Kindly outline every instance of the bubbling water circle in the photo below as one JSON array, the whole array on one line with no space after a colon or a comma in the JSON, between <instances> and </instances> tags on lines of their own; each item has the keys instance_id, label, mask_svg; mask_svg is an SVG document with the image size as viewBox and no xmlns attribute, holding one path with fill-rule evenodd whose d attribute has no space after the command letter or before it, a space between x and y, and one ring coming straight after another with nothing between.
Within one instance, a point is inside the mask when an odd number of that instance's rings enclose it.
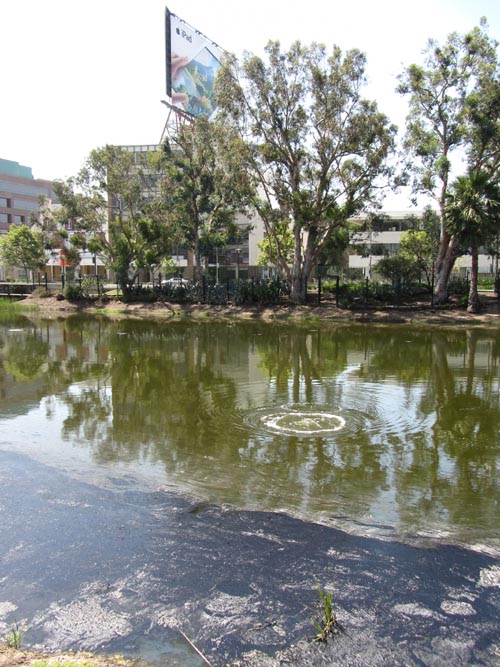
<instances>
[{"instance_id":1,"label":"bubbling water circle","mask_svg":"<svg viewBox=\"0 0 500 667\"><path fill-rule=\"evenodd\" d=\"M297 412L267 415L261 419L263 425L269 429L283 434L298 435L327 435L342 429L345 425L345 420L341 417L331 413L309 412Z\"/></svg>"},{"instance_id":2,"label":"bubbling water circle","mask_svg":"<svg viewBox=\"0 0 500 667\"><path fill-rule=\"evenodd\" d=\"M256 427L260 430L282 435L303 436L325 436L330 435L344 428L346 424L344 417L326 410L315 408L305 409L301 406L290 406L287 405L272 409L264 409L248 417L247 424Z\"/></svg>"}]
</instances>

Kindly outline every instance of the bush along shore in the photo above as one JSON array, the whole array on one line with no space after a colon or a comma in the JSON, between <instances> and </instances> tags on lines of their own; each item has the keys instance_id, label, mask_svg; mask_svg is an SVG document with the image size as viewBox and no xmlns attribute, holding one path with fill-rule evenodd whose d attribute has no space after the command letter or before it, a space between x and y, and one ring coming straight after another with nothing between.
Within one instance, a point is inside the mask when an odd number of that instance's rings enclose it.
<instances>
[{"instance_id":1,"label":"bush along shore","mask_svg":"<svg viewBox=\"0 0 500 667\"><path fill-rule=\"evenodd\" d=\"M137 298L127 301L109 295L96 298L68 299L61 294L42 293L38 290L19 301L1 300L0 308L18 310L50 317L64 317L79 313L97 314L115 318L119 317L156 318L169 319L183 317L195 319L225 318L299 321L304 320L315 320L335 323L345 321L383 323L415 322L453 325L457 324L498 326L500 322L500 306L495 292L482 292L481 297L482 309L479 314L468 313L461 299L457 298L442 306L432 306L427 295L425 299L415 297L403 300L398 304L360 299L347 306L339 305L335 299L310 294L307 305L297 305L285 300L275 304L260 303L250 304L212 304L162 300L146 301Z\"/></svg>"}]
</instances>

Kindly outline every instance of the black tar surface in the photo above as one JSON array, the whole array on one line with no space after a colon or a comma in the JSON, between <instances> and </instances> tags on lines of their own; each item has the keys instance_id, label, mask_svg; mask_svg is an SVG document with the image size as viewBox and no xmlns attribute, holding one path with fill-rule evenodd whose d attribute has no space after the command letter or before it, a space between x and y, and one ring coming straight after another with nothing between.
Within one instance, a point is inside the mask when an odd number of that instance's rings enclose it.
<instances>
[{"instance_id":1,"label":"black tar surface","mask_svg":"<svg viewBox=\"0 0 500 667\"><path fill-rule=\"evenodd\" d=\"M78 649L137 654L163 665L195 665L204 663L181 637L179 630L191 639L213 665L251 665L267 667L278 665L400 666L500 665L500 561L493 556L454 546L436 544L425 548L367 537L354 536L340 530L295 519L283 514L237 510L196 503L193 499L170 493L133 491L123 482L110 490L80 482L52 468L16 454L0 451L0 635L15 622L26 625L23 645L44 646L55 650ZM334 593L334 607L343 631L325 645L313 644L314 621L319 615L317 585ZM162 652L162 645L184 645L184 657Z\"/></svg>"}]
</instances>

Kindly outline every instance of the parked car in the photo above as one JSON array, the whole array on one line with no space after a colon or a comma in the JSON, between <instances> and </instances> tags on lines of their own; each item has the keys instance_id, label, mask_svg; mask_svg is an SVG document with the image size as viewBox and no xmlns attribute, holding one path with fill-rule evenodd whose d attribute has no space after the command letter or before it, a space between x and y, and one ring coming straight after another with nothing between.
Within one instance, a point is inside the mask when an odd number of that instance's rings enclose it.
<instances>
[{"instance_id":1,"label":"parked car","mask_svg":"<svg viewBox=\"0 0 500 667\"><path fill-rule=\"evenodd\" d=\"M178 287L187 287L190 283L190 281L181 277L177 276L178 277L173 277L161 281L161 285L167 287L173 288Z\"/></svg>"}]
</instances>

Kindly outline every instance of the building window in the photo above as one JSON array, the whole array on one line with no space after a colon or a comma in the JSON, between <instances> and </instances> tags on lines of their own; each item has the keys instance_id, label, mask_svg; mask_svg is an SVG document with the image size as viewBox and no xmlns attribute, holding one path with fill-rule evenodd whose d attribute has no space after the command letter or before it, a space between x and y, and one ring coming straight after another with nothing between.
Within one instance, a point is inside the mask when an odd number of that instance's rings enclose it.
<instances>
[{"instance_id":1,"label":"building window","mask_svg":"<svg viewBox=\"0 0 500 667\"><path fill-rule=\"evenodd\" d=\"M25 224L26 220L26 216L22 215L14 215L14 223L17 224Z\"/></svg>"},{"instance_id":2,"label":"building window","mask_svg":"<svg viewBox=\"0 0 500 667\"><path fill-rule=\"evenodd\" d=\"M0 207L10 208L11 206L11 201L9 198L1 197L0 198Z\"/></svg>"},{"instance_id":3,"label":"building window","mask_svg":"<svg viewBox=\"0 0 500 667\"><path fill-rule=\"evenodd\" d=\"M0 223L9 223L10 221L10 215L6 213L0 213Z\"/></svg>"}]
</instances>

